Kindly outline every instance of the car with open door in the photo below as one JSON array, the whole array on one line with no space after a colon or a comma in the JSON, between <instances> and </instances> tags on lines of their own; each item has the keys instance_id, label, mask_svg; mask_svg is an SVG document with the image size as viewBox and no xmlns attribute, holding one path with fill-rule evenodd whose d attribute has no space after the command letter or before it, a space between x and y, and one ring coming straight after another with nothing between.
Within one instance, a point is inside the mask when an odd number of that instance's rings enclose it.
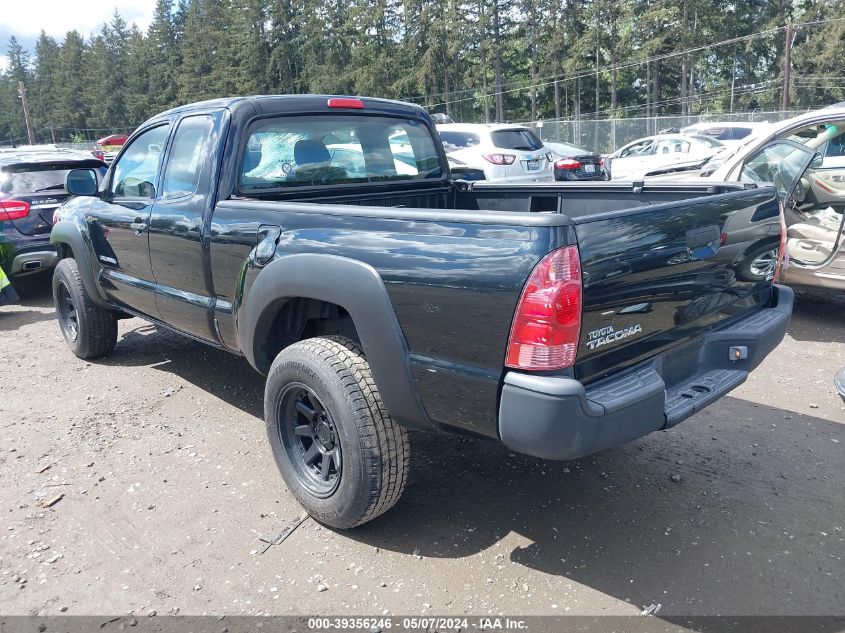
<instances>
[{"instance_id":1,"label":"car with open door","mask_svg":"<svg viewBox=\"0 0 845 633\"><path fill-rule=\"evenodd\" d=\"M815 294L822 298L841 295L845 300L845 245L843 239L845 200L845 108L828 108L803 115L768 128L764 139L756 138L731 157L705 180L714 181L737 180L756 183L774 182L782 200L785 231L783 248L787 253L781 279L806 294ZM749 268L756 274L766 275L773 269L781 244L772 237L750 254ZM796 177L795 169L807 162Z\"/></svg>"}]
</instances>

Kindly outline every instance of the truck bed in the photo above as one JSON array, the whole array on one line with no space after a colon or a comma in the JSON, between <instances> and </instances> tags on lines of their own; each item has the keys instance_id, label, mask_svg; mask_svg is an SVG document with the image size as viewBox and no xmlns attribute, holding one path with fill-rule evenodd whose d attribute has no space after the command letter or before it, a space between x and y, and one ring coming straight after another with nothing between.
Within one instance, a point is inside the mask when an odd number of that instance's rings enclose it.
<instances>
[{"instance_id":1,"label":"truck bed","mask_svg":"<svg viewBox=\"0 0 845 633\"><path fill-rule=\"evenodd\" d=\"M778 207L773 191L734 184L692 184L650 185L614 183L505 186L484 183L471 186L415 188L381 194L346 192L226 200L217 204L214 221L223 229L212 237L212 267L219 304L237 303L237 274L252 244L255 224L280 224L284 229L278 253L315 252L334 253L372 264L381 274L408 343L413 373L428 413L439 423L494 435L497 398L509 330L520 291L533 266L551 249L573 242L579 244L584 272L582 333L575 368L563 371L587 384L686 341L723 321L764 306L771 296L771 280L744 281L734 272L744 250L762 240L778 238ZM609 330L633 332L623 344L594 345L590 340ZM688 238L702 231L699 256L692 258ZM220 319L221 334L234 347L235 328ZM252 228L239 236L237 218L249 213ZM735 223L737 230L724 237L722 228Z\"/></svg>"}]
</instances>

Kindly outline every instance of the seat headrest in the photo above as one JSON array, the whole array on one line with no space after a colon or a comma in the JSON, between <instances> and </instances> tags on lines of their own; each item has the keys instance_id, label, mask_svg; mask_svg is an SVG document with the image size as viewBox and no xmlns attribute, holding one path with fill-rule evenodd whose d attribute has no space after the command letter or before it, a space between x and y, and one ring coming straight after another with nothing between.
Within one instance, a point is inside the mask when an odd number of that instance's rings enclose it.
<instances>
[{"instance_id":1,"label":"seat headrest","mask_svg":"<svg viewBox=\"0 0 845 633\"><path fill-rule=\"evenodd\" d=\"M329 152L326 146L322 141L315 139L303 139L296 142L294 146L294 159L298 167L309 165L324 163L329 163L331 159Z\"/></svg>"}]
</instances>

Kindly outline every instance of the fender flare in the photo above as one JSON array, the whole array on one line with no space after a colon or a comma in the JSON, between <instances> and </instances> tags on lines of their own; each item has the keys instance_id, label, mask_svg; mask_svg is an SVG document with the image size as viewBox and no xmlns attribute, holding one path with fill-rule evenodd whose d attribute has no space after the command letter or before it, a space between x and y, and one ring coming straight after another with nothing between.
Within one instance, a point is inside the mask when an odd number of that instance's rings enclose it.
<instances>
[{"instance_id":1,"label":"fender flare","mask_svg":"<svg viewBox=\"0 0 845 633\"><path fill-rule=\"evenodd\" d=\"M252 366L266 374L273 359L262 358L259 347L268 333L276 314L287 299L306 298L336 304L345 309L352 319L381 397L391 416L399 423L409 427L430 430L436 427L427 414L417 392L410 368L408 347L382 279L373 267L360 261L328 254L292 254L276 258L257 275L238 311L237 334L240 349Z\"/></svg>"},{"instance_id":2,"label":"fender flare","mask_svg":"<svg viewBox=\"0 0 845 633\"><path fill-rule=\"evenodd\" d=\"M57 246L61 244L69 247L77 264L84 287L89 297L93 302L101 307L111 309L112 307L107 301L96 282L96 274L91 259L91 254L93 250L90 240L86 240L78 224L71 220L65 219L55 224L51 231L50 238L50 243Z\"/></svg>"}]
</instances>

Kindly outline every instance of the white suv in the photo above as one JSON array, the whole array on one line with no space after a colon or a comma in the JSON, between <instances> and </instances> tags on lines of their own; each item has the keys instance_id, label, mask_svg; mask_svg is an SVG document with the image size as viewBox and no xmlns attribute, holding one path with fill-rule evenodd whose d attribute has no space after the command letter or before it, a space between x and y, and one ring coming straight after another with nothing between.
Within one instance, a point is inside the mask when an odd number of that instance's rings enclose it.
<instances>
[{"instance_id":1,"label":"white suv","mask_svg":"<svg viewBox=\"0 0 845 633\"><path fill-rule=\"evenodd\" d=\"M436 126L448 155L473 168L483 170L487 181L510 182L553 182L553 155L532 130L523 126L503 124L442 124Z\"/></svg>"}]
</instances>

